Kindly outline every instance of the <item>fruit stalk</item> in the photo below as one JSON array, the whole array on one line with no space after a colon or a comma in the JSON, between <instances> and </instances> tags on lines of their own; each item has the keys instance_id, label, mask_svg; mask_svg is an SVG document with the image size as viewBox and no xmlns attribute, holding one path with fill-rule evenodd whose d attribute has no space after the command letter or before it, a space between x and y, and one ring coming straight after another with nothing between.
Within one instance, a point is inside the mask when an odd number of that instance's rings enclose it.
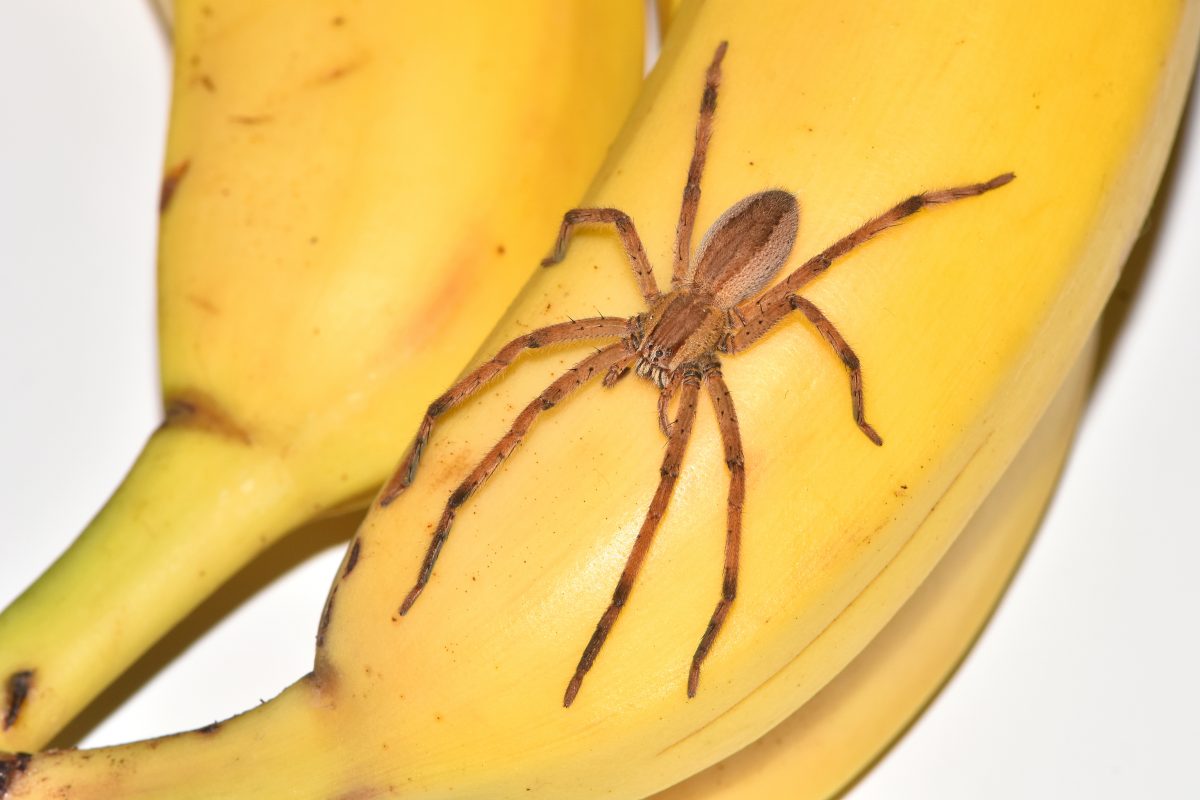
<instances>
[{"instance_id":1,"label":"fruit stalk","mask_svg":"<svg viewBox=\"0 0 1200 800\"><path fill-rule=\"evenodd\" d=\"M167 427L153 434L124 483L72 547L0 616L0 643L6 675L27 674L24 700L13 713L11 692L6 704L11 718L5 734L6 747L30 747L62 728L86 701L100 692L134 654L150 644L266 545L265 531L288 530L309 515L283 462L239 442L194 430Z\"/></svg>"},{"instance_id":2,"label":"fruit stalk","mask_svg":"<svg viewBox=\"0 0 1200 800\"><path fill-rule=\"evenodd\" d=\"M24 764L21 758L0 759L0 790L8 783L9 792L0 794L6 800L25 797L66 796L76 800L175 798L181 800L221 797L289 798L345 796L345 786L352 786L353 764L337 741L338 730L324 727L320 694L309 681L301 681L267 704L222 724L145 742L139 745L137 772L121 769L131 753L122 747L82 751L62 750L40 755ZM335 757L317 760L296 759L290 740L294 736ZM194 778L181 781L180 766L186 761ZM262 735L269 730L289 732L287 736Z\"/></svg>"}]
</instances>

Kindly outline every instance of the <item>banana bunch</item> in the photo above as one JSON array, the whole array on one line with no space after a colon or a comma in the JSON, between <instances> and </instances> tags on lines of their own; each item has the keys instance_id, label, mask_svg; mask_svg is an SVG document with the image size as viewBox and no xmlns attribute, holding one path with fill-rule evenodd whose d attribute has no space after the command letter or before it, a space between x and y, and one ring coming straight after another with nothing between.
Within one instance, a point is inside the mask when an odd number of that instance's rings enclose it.
<instances>
[{"instance_id":1,"label":"banana bunch","mask_svg":"<svg viewBox=\"0 0 1200 800\"><path fill-rule=\"evenodd\" d=\"M498 6L460 20L422 3L378 0L353 6L322 0L288 2L179 2L175 15L175 74L162 196L159 265L159 343L165 418L116 493L67 552L0 616L0 750L38 749L153 643L239 569L288 532L314 518L364 506L385 478L429 395L448 382L535 267L563 207L578 201L633 100L642 77L642 8L636 0L527 4L533 23ZM584 80L596 83L585 95L576 88Z\"/></svg>"},{"instance_id":2,"label":"banana bunch","mask_svg":"<svg viewBox=\"0 0 1200 800\"><path fill-rule=\"evenodd\" d=\"M884 446L864 438L846 403L846 366L802 319L782 321L751 349L722 361L744 444L745 493L739 589L695 688L688 665L721 591L731 460L723 438L729 409L701 403L666 513L623 611L568 710L562 693L621 573L659 483L663 452L657 386L602 370L567 399L541 393L589 352L586 345L530 348L497 380L442 417L417 460L406 456L393 488L367 515L334 579L322 620L313 670L267 704L202 730L112 748L8 756L0 762L7 797L135 798L288 797L645 797L662 792L748 745L801 709L780 734L801 750L800 765L823 754L803 739L805 726L820 725L841 761L807 787L803 768L756 786L753 765L726 787L711 773L670 790L680 796L829 796L869 762L936 687L990 607L1032 526L1078 409L1084 344L1140 225L1162 169L1195 57L1200 5L1184 2L1105 13L1075 0L1037 11L999 2L813 3L711 1L683 6L632 115L582 205L623 211L635 225L658 286L669 286L681 188L695 140L712 135L698 195L698 231L750 194L777 187L799 196L799 231L785 273L907 197L1015 172L1017 180L980 196L925 210L854 248L802 292L844 336L861 362L868 415ZM505 342L563 320L641 315L648 272L631 274L622 248L629 222L579 234L562 261L528 282L469 366L484 378ZM467 500L459 485L528 408L545 407L514 453ZM457 518L418 604L404 602L441 518ZM910 675L893 709L873 707L872 662ZM947 617L939 591L965 597L961 579L979 593ZM724 41L718 93L701 90ZM929 660L912 660L909 636L932 644ZM697 127L696 107L716 104L711 128ZM862 741L844 732L875 725Z\"/></svg>"}]
</instances>

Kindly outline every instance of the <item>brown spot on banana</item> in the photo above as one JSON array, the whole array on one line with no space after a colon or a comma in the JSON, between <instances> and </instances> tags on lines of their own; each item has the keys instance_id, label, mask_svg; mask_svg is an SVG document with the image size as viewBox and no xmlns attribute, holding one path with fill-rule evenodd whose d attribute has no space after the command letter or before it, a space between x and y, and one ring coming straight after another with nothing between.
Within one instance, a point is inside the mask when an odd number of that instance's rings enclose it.
<instances>
[{"instance_id":1,"label":"brown spot on banana","mask_svg":"<svg viewBox=\"0 0 1200 800\"><path fill-rule=\"evenodd\" d=\"M160 189L159 206L160 214L165 213L178 187L190 168L190 159L185 159L167 171L162 180Z\"/></svg>"},{"instance_id":2,"label":"brown spot on banana","mask_svg":"<svg viewBox=\"0 0 1200 800\"><path fill-rule=\"evenodd\" d=\"M188 294L185 299L192 305L208 314L215 316L220 316L220 309L211 301L205 297L195 294Z\"/></svg>"},{"instance_id":3,"label":"brown spot on banana","mask_svg":"<svg viewBox=\"0 0 1200 800\"><path fill-rule=\"evenodd\" d=\"M369 56L365 54L361 54L353 59L326 70L317 76L311 83L317 85L329 83L337 81L357 71L365 66L370 60Z\"/></svg>"},{"instance_id":4,"label":"brown spot on banana","mask_svg":"<svg viewBox=\"0 0 1200 800\"><path fill-rule=\"evenodd\" d=\"M234 123L244 125L257 125L267 123L273 121L274 117L270 114L239 114L230 116L229 120Z\"/></svg>"},{"instance_id":5,"label":"brown spot on banana","mask_svg":"<svg viewBox=\"0 0 1200 800\"><path fill-rule=\"evenodd\" d=\"M319 650L323 646L325 635L327 629L331 621L332 612L337 592L338 586L336 583L331 590L326 602L323 612L320 619L316 640L316 645Z\"/></svg>"},{"instance_id":6,"label":"brown spot on banana","mask_svg":"<svg viewBox=\"0 0 1200 800\"><path fill-rule=\"evenodd\" d=\"M248 446L252 444L252 440L248 432L209 396L201 392L193 390L187 390L169 395L165 402L165 417L161 427L165 428L174 427L195 429L205 431L240 442Z\"/></svg>"},{"instance_id":7,"label":"brown spot on banana","mask_svg":"<svg viewBox=\"0 0 1200 800\"><path fill-rule=\"evenodd\" d=\"M388 796L393 796L395 792L394 787L373 787L363 786L345 792L336 796L333 800L374 800L381 797Z\"/></svg>"},{"instance_id":8,"label":"brown spot on banana","mask_svg":"<svg viewBox=\"0 0 1200 800\"><path fill-rule=\"evenodd\" d=\"M320 656L320 652L323 647L327 630L331 622L333 609L338 589L342 580L346 578L356 566L361 553L361 543L356 537L350 549L342 575L332 587L325 603L319 623L316 639L316 646L318 650L318 660Z\"/></svg>"},{"instance_id":9,"label":"brown spot on banana","mask_svg":"<svg viewBox=\"0 0 1200 800\"><path fill-rule=\"evenodd\" d=\"M361 543L359 539L355 538L350 550L342 577L344 579L351 573L357 564L361 553Z\"/></svg>"},{"instance_id":10,"label":"brown spot on banana","mask_svg":"<svg viewBox=\"0 0 1200 800\"><path fill-rule=\"evenodd\" d=\"M6 797L9 790L13 787L16 777L26 771L32 759L32 754L22 752L13 754L0 754L0 798Z\"/></svg>"},{"instance_id":11,"label":"brown spot on banana","mask_svg":"<svg viewBox=\"0 0 1200 800\"><path fill-rule=\"evenodd\" d=\"M21 711L28 697L29 691L33 684L34 670L21 670L10 675L6 685L6 709L4 714L2 726L4 730L10 729L17 721Z\"/></svg>"},{"instance_id":12,"label":"brown spot on banana","mask_svg":"<svg viewBox=\"0 0 1200 800\"><path fill-rule=\"evenodd\" d=\"M428 292L420 306L401 320L395 333L386 340L394 343L383 350L389 359L399 352L418 352L430 346L461 312L461 299L493 262L483 257L473 236L468 235L460 249L446 258L442 267L430 271L440 277L438 283ZM484 229L483 224L470 224L469 229Z\"/></svg>"},{"instance_id":13,"label":"brown spot on banana","mask_svg":"<svg viewBox=\"0 0 1200 800\"><path fill-rule=\"evenodd\" d=\"M328 709L336 707L339 697L339 674L337 670L329 660L328 655L324 650L318 650L313 670L301 678L298 682L306 685L311 692L311 699L317 704Z\"/></svg>"}]
</instances>

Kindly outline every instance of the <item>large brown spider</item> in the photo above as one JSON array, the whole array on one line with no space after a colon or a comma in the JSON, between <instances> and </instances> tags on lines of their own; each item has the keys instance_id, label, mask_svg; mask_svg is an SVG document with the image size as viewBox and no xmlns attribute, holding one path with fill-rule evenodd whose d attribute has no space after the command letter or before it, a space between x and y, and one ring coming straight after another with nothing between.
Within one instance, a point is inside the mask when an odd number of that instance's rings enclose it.
<instances>
[{"instance_id":1,"label":"large brown spider","mask_svg":"<svg viewBox=\"0 0 1200 800\"><path fill-rule=\"evenodd\" d=\"M724 575L721 595L692 660L686 692L695 696L701 668L736 596L745 476L740 433L731 396L722 376L717 352L733 355L746 349L792 311L799 310L834 349L849 372L853 417L859 428L877 446L883 441L865 419L860 360L836 328L813 303L795 293L850 250L923 208L977 195L1010 183L1014 175L1008 172L987 182L916 194L871 220L808 261L768 291L758 295L789 258L798 228L797 200L787 191L771 190L748 196L725 211L705 234L693 258L689 257L702 173L712 129L721 65L728 43L721 42L708 69L676 234L671 291L661 294L631 218L616 208L573 209L565 214L553 253L541 263L546 267L563 260L572 229L581 224L614 224L649 310L628 319L597 317L549 325L516 338L429 405L409 452L378 500L385 507L413 481L420 458L437 417L468 399L526 349L567 341L611 337L620 340L590 355L554 381L517 416L510 429L449 497L414 585L398 611L404 616L427 585L458 509L516 448L539 415L599 373L609 387L631 369L659 386L659 424L668 440L659 483L607 610L603 613L566 689L563 704L569 708L629 595L673 491L693 424L701 385L705 385L714 406L730 473ZM668 410L674 397L679 397L675 421L668 422Z\"/></svg>"}]
</instances>

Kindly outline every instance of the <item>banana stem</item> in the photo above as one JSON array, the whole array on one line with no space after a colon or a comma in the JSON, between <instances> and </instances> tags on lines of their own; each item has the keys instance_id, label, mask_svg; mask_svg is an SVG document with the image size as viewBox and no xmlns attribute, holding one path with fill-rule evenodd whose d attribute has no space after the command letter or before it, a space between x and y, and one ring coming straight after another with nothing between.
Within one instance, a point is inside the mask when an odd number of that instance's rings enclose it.
<instances>
[{"instance_id":1,"label":"banana stem","mask_svg":"<svg viewBox=\"0 0 1200 800\"><path fill-rule=\"evenodd\" d=\"M295 496L294 485L278 457L237 438L202 430L165 427L152 436L118 490L66 552L0 615L0 750L29 751L40 749L156 640L273 539L266 535L298 525L312 511Z\"/></svg>"},{"instance_id":2,"label":"banana stem","mask_svg":"<svg viewBox=\"0 0 1200 800\"><path fill-rule=\"evenodd\" d=\"M331 705L313 679L305 677L269 703L223 723L191 732L102 749L50 751L29 756L0 756L0 796L5 800L70 797L74 800L207 800L213 798L319 798L378 795L353 793L357 788L353 758L343 758L338 749L336 728L327 724Z\"/></svg>"}]
</instances>

